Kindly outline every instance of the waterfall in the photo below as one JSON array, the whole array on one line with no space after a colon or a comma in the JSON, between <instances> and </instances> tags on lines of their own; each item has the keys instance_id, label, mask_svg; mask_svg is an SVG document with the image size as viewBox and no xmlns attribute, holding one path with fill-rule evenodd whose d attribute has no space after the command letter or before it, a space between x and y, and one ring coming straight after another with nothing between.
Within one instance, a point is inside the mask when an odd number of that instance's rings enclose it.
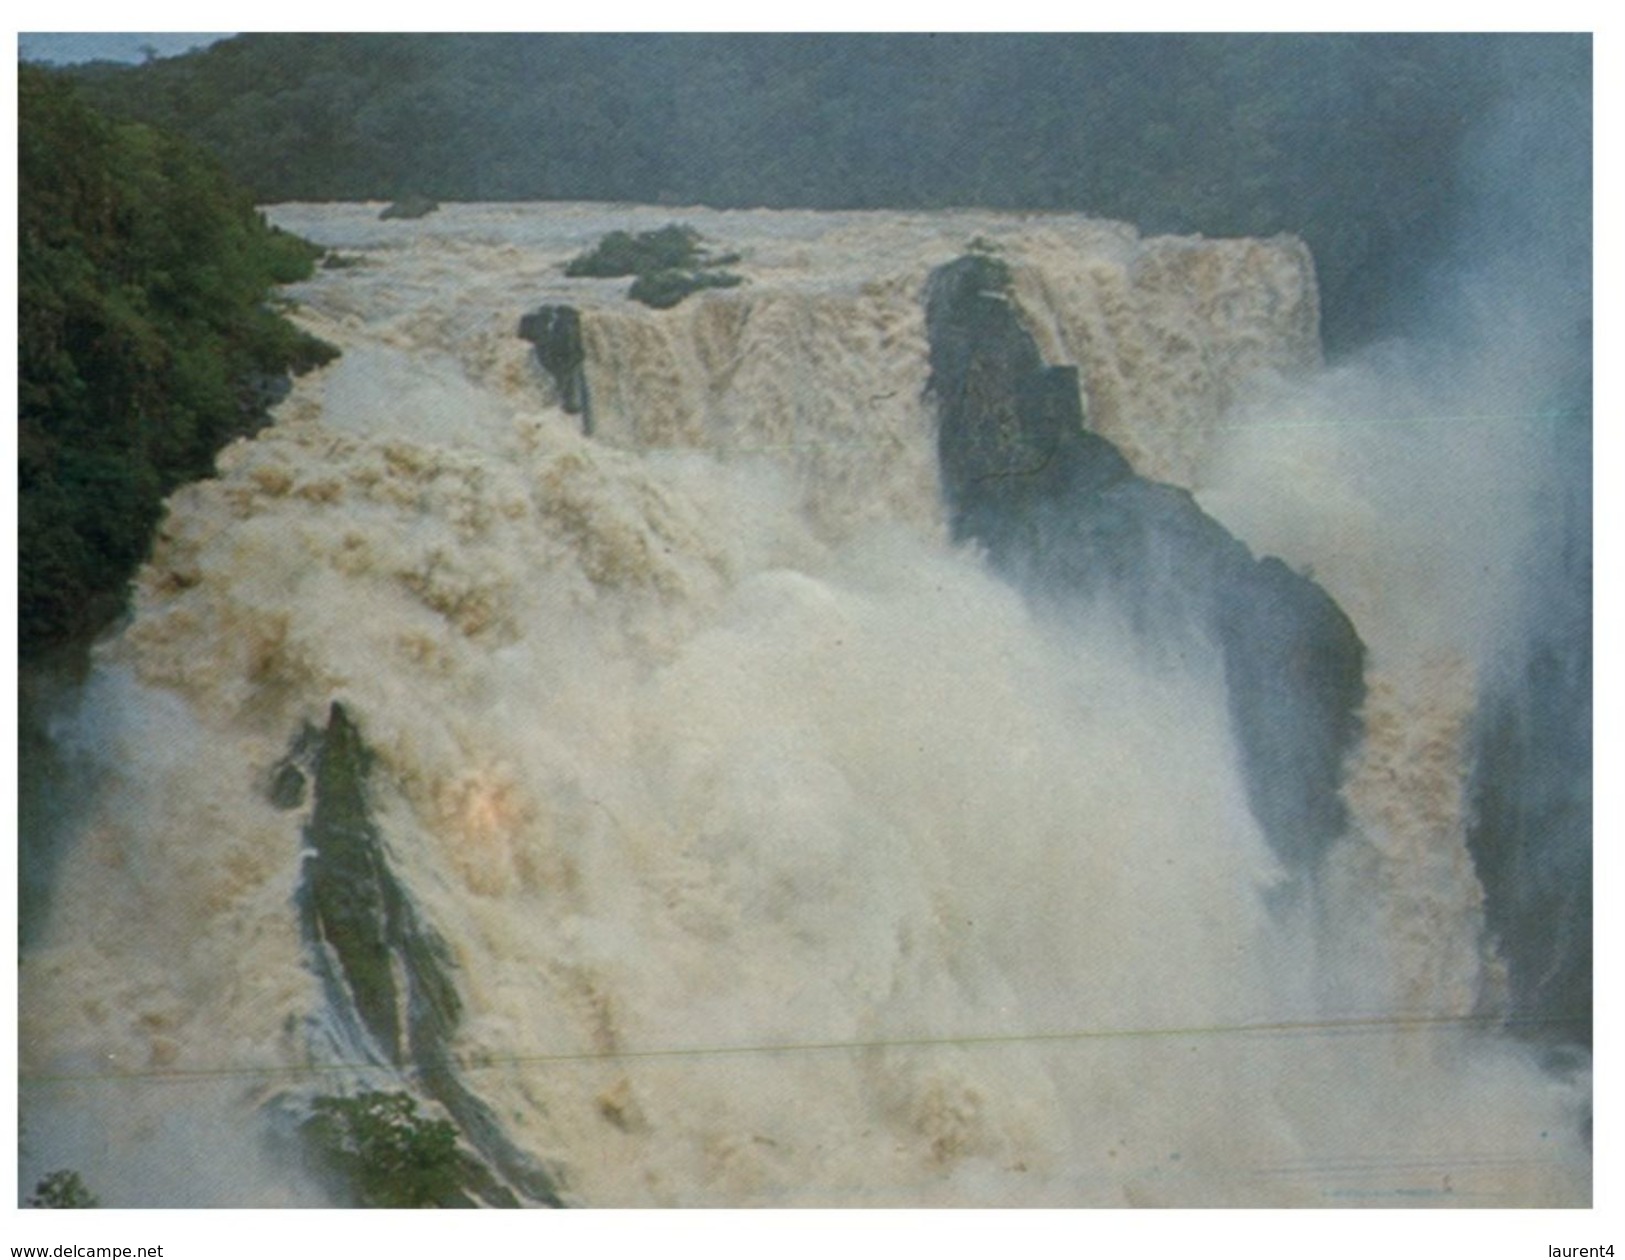
<instances>
[{"instance_id":1,"label":"waterfall","mask_svg":"<svg viewBox=\"0 0 1625 1260\"><path fill-rule=\"evenodd\" d=\"M124 625L97 647L89 682L52 725L58 746L95 776L53 861L51 901L21 966L22 1181L71 1165L112 1205L330 1202L296 1135L315 1096L398 1088L454 1123L491 1201L580 1205L1586 1205L1588 1079L1503 1031L1508 984L1467 839L1472 735L1498 600L1521 588L1522 499L1480 505L1474 484L1522 458L1436 424L1377 431L1374 372L1321 365L1312 263L1301 242L1143 239L1129 226L1058 215L681 211L586 205L458 205L421 220L379 222L375 205L277 206L273 220L347 257L289 292L299 319L344 355L296 384L268 429L223 451L216 476L175 493ZM1122 495L1171 505L1173 525L1120 555L1125 580L1056 596L1054 570L1089 566L1033 520L965 528L944 435L930 277L966 254L999 260L1003 306L1067 436L1105 451ZM654 228L676 216L731 253L746 283L654 312L627 300L624 281L564 277L564 264L609 230ZM518 330L542 308L575 311L562 383ZM310 880L327 871L377 870L375 903L335 910ZM1150 629L1133 585L1210 608ZM322 796L322 751L354 744L352 784ZM1195 534L1218 560L1193 587L1180 549ZM365 851L323 850L324 808ZM1270 610L1291 606L1321 629L1282 628Z\"/></svg>"}]
</instances>

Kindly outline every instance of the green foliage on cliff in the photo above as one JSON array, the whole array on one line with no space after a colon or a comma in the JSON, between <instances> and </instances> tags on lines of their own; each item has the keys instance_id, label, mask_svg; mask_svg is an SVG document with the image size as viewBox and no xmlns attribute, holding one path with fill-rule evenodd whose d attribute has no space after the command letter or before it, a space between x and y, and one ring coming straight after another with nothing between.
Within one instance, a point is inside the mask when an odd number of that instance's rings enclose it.
<instances>
[{"instance_id":1,"label":"green foliage on cliff","mask_svg":"<svg viewBox=\"0 0 1625 1260\"><path fill-rule=\"evenodd\" d=\"M358 1207L407 1208L464 1206L472 1203L464 1191L465 1158L458 1148L456 1127L448 1121L419 1116L416 1101L406 1094L374 1091L351 1097L318 1097L303 1131L320 1164L342 1182Z\"/></svg>"},{"instance_id":2,"label":"green foliage on cliff","mask_svg":"<svg viewBox=\"0 0 1625 1260\"><path fill-rule=\"evenodd\" d=\"M210 475L214 454L228 439L254 428L285 371L304 371L337 353L267 308L268 289L309 275L320 250L266 224L249 199L196 147L141 125L113 123L84 105L64 81L26 66L19 73L19 625L25 657L99 627L122 606L124 586L146 553L165 495L183 481Z\"/></svg>"},{"instance_id":3,"label":"green foliage on cliff","mask_svg":"<svg viewBox=\"0 0 1625 1260\"><path fill-rule=\"evenodd\" d=\"M29 1207L55 1209L84 1209L100 1207L99 1200L85 1185L79 1173L65 1169L52 1172L41 1179L27 1201Z\"/></svg>"},{"instance_id":4,"label":"green foliage on cliff","mask_svg":"<svg viewBox=\"0 0 1625 1260\"><path fill-rule=\"evenodd\" d=\"M397 933L392 911L400 895L382 858L382 841L367 804L367 780L374 757L342 706L334 702L315 766L315 803L305 836L316 856L307 868L317 931L336 957L355 1006L367 1029L391 1058L400 1059L403 1048L394 953Z\"/></svg>"}]
</instances>

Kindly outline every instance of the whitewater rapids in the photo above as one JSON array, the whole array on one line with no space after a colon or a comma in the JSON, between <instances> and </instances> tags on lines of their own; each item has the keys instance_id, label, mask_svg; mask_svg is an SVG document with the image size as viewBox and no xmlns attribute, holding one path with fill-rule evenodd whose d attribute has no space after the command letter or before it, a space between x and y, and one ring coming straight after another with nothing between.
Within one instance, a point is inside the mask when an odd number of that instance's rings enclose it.
<instances>
[{"instance_id":1,"label":"whitewater rapids","mask_svg":"<svg viewBox=\"0 0 1625 1260\"><path fill-rule=\"evenodd\" d=\"M217 477L176 493L125 625L97 649L92 677L56 739L100 776L61 855L50 920L22 961L22 1181L71 1165L112 1205L322 1203L325 1193L267 1133L275 1100L343 1077L318 1051L327 1015L295 910L304 817L274 807L265 786L294 735L340 700L377 756L373 804L397 877L452 952L466 1013L454 1048L466 1083L579 1205L1584 1205L1590 1198L1585 1082L1553 1076L1492 1027L1500 981L1464 836L1464 772L1485 619L1408 601L1489 598L1440 583L1484 537L1436 532L1384 460L1349 453L1364 437L1270 422L1312 410L1320 368L1312 261L1299 241L1142 240L1130 227L1063 216L705 211L456 205L418 222L378 221L378 206L278 206L272 220L339 252L345 262L288 291L299 320L344 355L297 384L268 429L222 453ZM1250 815L1217 657L1149 655L1108 608L1082 627L1050 625L948 535L938 490L922 293L928 273L980 238L1011 264L1015 301L1049 363L1079 365L1088 420L1147 476L1185 487L1254 549L1312 569L1372 648L1366 737L1344 789L1356 823L1312 882L1281 868ZM734 253L746 282L655 313L625 299L626 281L565 279L562 265L611 229L645 230L676 219ZM581 309L594 434L565 412L517 323L543 302Z\"/></svg>"}]
</instances>

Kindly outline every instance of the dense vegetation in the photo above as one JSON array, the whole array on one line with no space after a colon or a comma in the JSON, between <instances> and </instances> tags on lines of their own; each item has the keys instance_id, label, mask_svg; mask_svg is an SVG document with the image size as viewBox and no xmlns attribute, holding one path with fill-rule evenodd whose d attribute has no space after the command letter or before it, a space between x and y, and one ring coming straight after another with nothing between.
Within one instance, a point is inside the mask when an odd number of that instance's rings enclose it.
<instances>
[{"instance_id":1,"label":"dense vegetation","mask_svg":"<svg viewBox=\"0 0 1625 1260\"><path fill-rule=\"evenodd\" d=\"M1532 75L1557 79L1571 90L1576 130L1588 130L1590 47L1584 37L1429 35L1184 36L1086 35L264 35L243 35L194 54L137 67L89 66L74 72L94 101L112 112L174 128L208 145L261 200L397 198L411 191L445 200L580 199L676 204L928 208L964 205L1030 210L1073 210L1130 221L1149 231L1259 236L1288 230L1308 239L1321 271L1327 340L1335 349L1367 339L1417 287L1462 223L1464 153Z\"/></svg>"},{"instance_id":2,"label":"dense vegetation","mask_svg":"<svg viewBox=\"0 0 1625 1260\"><path fill-rule=\"evenodd\" d=\"M36 1208L63 1209L86 1209L100 1206L98 1199L85 1185L80 1175L76 1171L65 1169L52 1172L41 1179L27 1201L28 1206Z\"/></svg>"},{"instance_id":3,"label":"dense vegetation","mask_svg":"<svg viewBox=\"0 0 1625 1260\"><path fill-rule=\"evenodd\" d=\"M414 1208L472 1205L464 1190L466 1157L458 1150L456 1128L448 1121L420 1116L416 1101L404 1093L372 1091L353 1097L324 1096L315 1100L311 1117L305 1123L304 1134L320 1165L340 1182L357 1207Z\"/></svg>"},{"instance_id":4,"label":"dense vegetation","mask_svg":"<svg viewBox=\"0 0 1625 1260\"><path fill-rule=\"evenodd\" d=\"M19 632L25 658L96 629L120 608L128 580L144 556L165 495L178 484L211 474L214 454L225 442L257 425L288 371L302 371L333 356L333 349L301 332L265 304L270 287L309 275L319 249L266 225L248 194L231 183L207 153L144 125L112 123L89 108L59 78L23 66L19 83Z\"/></svg>"}]
</instances>

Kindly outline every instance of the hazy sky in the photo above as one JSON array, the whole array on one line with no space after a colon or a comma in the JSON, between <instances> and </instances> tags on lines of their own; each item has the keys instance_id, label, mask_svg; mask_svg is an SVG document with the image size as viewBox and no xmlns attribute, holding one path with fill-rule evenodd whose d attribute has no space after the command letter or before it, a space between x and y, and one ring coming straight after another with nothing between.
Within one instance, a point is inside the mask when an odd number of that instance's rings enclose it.
<instances>
[{"instance_id":1,"label":"hazy sky","mask_svg":"<svg viewBox=\"0 0 1625 1260\"><path fill-rule=\"evenodd\" d=\"M44 33L22 32L18 37L20 58L62 64L100 59L136 63L144 59L143 46L150 46L161 56L177 55L195 47L203 46L226 37L225 33L164 32L160 33Z\"/></svg>"}]
</instances>

